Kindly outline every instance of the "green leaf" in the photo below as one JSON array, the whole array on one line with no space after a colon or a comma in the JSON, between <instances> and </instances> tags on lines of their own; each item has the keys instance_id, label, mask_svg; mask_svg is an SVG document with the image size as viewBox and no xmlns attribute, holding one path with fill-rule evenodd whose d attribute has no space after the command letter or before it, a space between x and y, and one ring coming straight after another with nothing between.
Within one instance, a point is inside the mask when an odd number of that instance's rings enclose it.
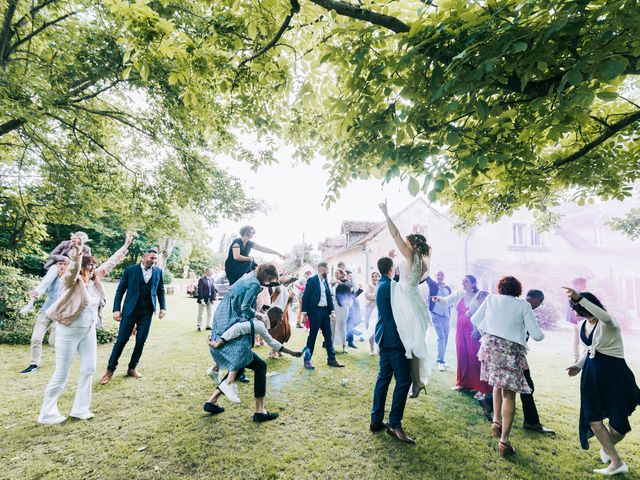
<instances>
[{"instance_id":1,"label":"green leaf","mask_svg":"<svg viewBox=\"0 0 640 480\"><path fill-rule=\"evenodd\" d=\"M486 120L489 117L490 111L489 107L487 103L483 101L481 101L476 104L476 108L478 115L479 119L482 121Z\"/></svg>"},{"instance_id":2,"label":"green leaf","mask_svg":"<svg viewBox=\"0 0 640 480\"><path fill-rule=\"evenodd\" d=\"M567 73L566 76L567 81L573 85L576 86L583 82L583 76L581 72L577 69L573 69Z\"/></svg>"},{"instance_id":3,"label":"green leaf","mask_svg":"<svg viewBox=\"0 0 640 480\"><path fill-rule=\"evenodd\" d=\"M616 92L608 91L601 91L596 94L596 96L600 99L604 101L609 101L616 100L619 96Z\"/></svg>"},{"instance_id":4,"label":"green leaf","mask_svg":"<svg viewBox=\"0 0 640 480\"><path fill-rule=\"evenodd\" d=\"M516 42L511 46L512 51L517 53L526 51L529 45L525 42Z\"/></svg>"},{"instance_id":5,"label":"green leaf","mask_svg":"<svg viewBox=\"0 0 640 480\"><path fill-rule=\"evenodd\" d=\"M447 135L446 141L447 140L448 145L454 146L460 143L460 136L457 132L453 131L450 131Z\"/></svg>"},{"instance_id":6,"label":"green leaf","mask_svg":"<svg viewBox=\"0 0 640 480\"><path fill-rule=\"evenodd\" d=\"M413 177L409 178L408 188L409 192L412 196L416 196L419 192L420 188L419 182Z\"/></svg>"},{"instance_id":7,"label":"green leaf","mask_svg":"<svg viewBox=\"0 0 640 480\"><path fill-rule=\"evenodd\" d=\"M624 57L620 56L616 56L607 60L601 64L597 71L600 78L604 80L608 81L612 80L620 75L625 71L629 64L629 61Z\"/></svg>"}]
</instances>

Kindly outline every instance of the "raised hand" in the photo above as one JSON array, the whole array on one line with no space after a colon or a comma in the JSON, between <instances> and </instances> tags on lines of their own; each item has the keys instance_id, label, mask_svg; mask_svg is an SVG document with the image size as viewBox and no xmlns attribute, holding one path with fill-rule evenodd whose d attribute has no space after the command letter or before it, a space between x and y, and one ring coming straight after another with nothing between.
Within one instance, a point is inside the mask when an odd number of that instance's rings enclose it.
<instances>
[{"instance_id":1,"label":"raised hand","mask_svg":"<svg viewBox=\"0 0 640 480\"><path fill-rule=\"evenodd\" d=\"M573 289L569 287L561 287L566 290L566 293L569 299L575 302L577 302L581 298L579 294Z\"/></svg>"},{"instance_id":2,"label":"raised hand","mask_svg":"<svg viewBox=\"0 0 640 480\"><path fill-rule=\"evenodd\" d=\"M379 204L379 207L385 216L388 216L388 210L387 201L385 198L385 202Z\"/></svg>"},{"instance_id":3,"label":"raised hand","mask_svg":"<svg viewBox=\"0 0 640 480\"><path fill-rule=\"evenodd\" d=\"M128 247L132 242L134 238L134 233L129 231L126 233L125 242L125 246L127 246Z\"/></svg>"}]
</instances>

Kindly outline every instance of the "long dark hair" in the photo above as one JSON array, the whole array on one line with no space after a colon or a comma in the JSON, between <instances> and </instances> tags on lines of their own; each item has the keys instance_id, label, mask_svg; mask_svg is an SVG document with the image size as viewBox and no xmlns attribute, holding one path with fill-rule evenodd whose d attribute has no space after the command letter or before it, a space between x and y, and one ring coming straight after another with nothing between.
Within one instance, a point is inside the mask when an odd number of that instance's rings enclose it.
<instances>
[{"instance_id":1,"label":"long dark hair","mask_svg":"<svg viewBox=\"0 0 640 480\"><path fill-rule=\"evenodd\" d=\"M606 311L605 307L603 305L596 296L589 292L580 292L579 295L600 308ZM593 314L587 310L587 309L580 305L572 302L571 306L578 316L587 318L593 316Z\"/></svg>"},{"instance_id":2,"label":"long dark hair","mask_svg":"<svg viewBox=\"0 0 640 480\"><path fill-rule=\"evenodd\" d=\"M420 234L411 234L406 236L406 240L412 245L413 249L417 252L423 257L430 255L431 248L428 244L424 235Z\"/></svg>"},{"instance_id":3,"label":"long dark hair","mask_svg":"<svg viewBox=\"0 0 640 480\"><path fill-rule=\"evenodd\" d=\"M468 274L469 275L465 275L465 278L469 280L469 281L473 286L472 291L474 292L472 293L477 293L479 290L477 286L477 280L475 276Z\"/></svg>"}]
</instances>

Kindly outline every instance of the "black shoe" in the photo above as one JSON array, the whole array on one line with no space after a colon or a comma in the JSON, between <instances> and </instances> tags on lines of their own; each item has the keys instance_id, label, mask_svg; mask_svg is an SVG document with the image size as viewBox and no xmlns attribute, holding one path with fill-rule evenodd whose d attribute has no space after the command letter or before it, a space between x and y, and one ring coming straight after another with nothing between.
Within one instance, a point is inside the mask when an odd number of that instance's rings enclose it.
<instances>
[{"instance_id":1,"label":"black shoe","mask_svg":"<svg viewBox=\"0 0 640 480\"><path fill-rule=\"evenodd\" d=\"M199 325L197 328L198 333L199 332L203 331L202 330L202 329Z\"/></svg>"},{"instance_id":2,"label":"black shoe","mask_svg":"<svg viewBox=\"0 0 640 480\"><path fill-rule=\"evenodd\" d=\"M212 327L208 326L207 325L206 330L207 330L211 331L212 329Z\"/></svg>"},{"instance_id":3,"label":"black shoe","mask_svg":"<svg viewBox=\"0 0 640 480\"><path fill-rule=\"evenodd\" d=\"M239 377L236 379L241 382L247 384L251 382L249 380L244 373Z\"/></svg>"},{"instance_id":4,"label":"black shoe","mask_svg":"<svg viewBox=\"0 0 640 480\"><path fill-rule=\"evenodd\" d=\"M272 413L269 412L265 413L255 413L253 416L253 421L258 423L270 421L277 419L280 415L277 413Z\"/></svg>"},{"instance_id":5,"label":"black shoe","mask_svg":"<svg viewBox=\"0 0 640 480\"><path fill-rule=\"evenodd\" d=\"M370 422L370 431L374 432L378 432L383 430L385 429L387 425L383 422L376 423L372 422L371 424Z\"/></svg>"},{"instance_id":6,"label":"black shoe","mask_svg":"<svg viewBox=\"0 0 640 480\"><path fill-rule=\"evenodd\" d=\"M535 432L542 434L553 435L556 433L554 431L545 427L541 424L539 423L534 425L523 422L523 429Z\"/></svg>"},{"instance_id":7,"label":"black shoe","mask_svg":"<svg viewBox=\"0 0 640 480\"><path fill-rule=\"evenodd\" d=\"M28 374L40 369L40 367L39 365L31 364L30 366L20 372L22 374Z\"/></svg>"},{"instance_id":8,"label":"black shoe","mask_svg":"<svg viewBox=\"0 0 640 480\"><path fill-rule=\"evenodd\" d=\"M346 366L344 365L339 363L335 360L332 360L327 362L327 365L333 367L338 368L342 368Z\"/></svg>"},{"instance_id":9,"label":"black shoe","mask_svg":"<svg viewBox=\"0 0 640 480\"><path fill-rule=\"evenodd\" d=\"M351 343L348 343L348 346L351 348L355 349L359 348L352 342L349 342Z\"/></svg>"},{"instance_id":10,"label":"black shoe","mask_svg":"<svg viewBox=\"0 0 640 480\"><path fill-rule=\"evenodd\" d=\"M219 414L224 412L225 410L224 408L212 403L208 402L206 402L203 407L204 411L214 415Z\"/></svg>"}]
</instances>

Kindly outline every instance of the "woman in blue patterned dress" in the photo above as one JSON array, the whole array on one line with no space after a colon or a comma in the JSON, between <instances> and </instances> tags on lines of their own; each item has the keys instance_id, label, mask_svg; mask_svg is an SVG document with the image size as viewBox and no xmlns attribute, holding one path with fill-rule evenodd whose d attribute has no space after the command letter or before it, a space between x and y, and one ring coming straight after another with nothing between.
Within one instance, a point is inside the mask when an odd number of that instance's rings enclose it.
<instances>
[{"instance_id":1,"label":"woman in blue patterned dress","mask_svg":"<svg viewBox=\"0 0 640 480\"><path fill-rule=\"evenodd\" d=\"M253 272L247 273L233 285L216 310L211 339L218 340L227 329L238 322L250 321L254 318L260 318L262 314L256 312L256 299L262 287L278 279L278 273L275 265L267 263L261 265ZM269 413L264 407L264 398L266 390L266 376L267 366L265 362L252 351L254 337L245 334L226 343L220 348L210 348L210 352L219 368L227 370L241 370L248 368L254 371L254 394L256 401L256 412L253 417L253 421L260 422L272 420L278 417L278 413ZM204 410L213 414L223 413L224 409L216 404L223 393L220 386L227 381L225 376L204 406ZM237 385L233 383L231 395L237 397ZM223 385L222 389L227 390L227 385Z\"/></svg>"}]
</instances>

